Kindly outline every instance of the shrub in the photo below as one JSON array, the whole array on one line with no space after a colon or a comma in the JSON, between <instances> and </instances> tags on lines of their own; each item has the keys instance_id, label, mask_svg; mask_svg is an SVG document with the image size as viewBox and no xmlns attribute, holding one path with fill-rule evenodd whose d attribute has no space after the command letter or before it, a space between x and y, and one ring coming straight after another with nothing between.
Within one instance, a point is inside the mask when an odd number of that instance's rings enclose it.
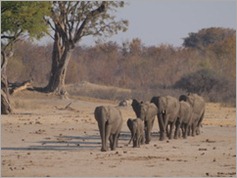
<instances>
[{"instance_id":1,"label":"shrub","mask_svg":"<svg viewBox=\"0 0 237 178\"><path fill-rule=\"evenodd\" d=\"M198 94L206 96L207 99L212 102L221 102L230 103L234 105L235 105L236 89L235 85L233 81L231 82L227 77L223 76L212 70L208 69L203 69L193 73L183 76L180 80L175 83L173 87L176 89L182 89L188 91L186 92L198 93Z\"/></svg>"}]
</instances>

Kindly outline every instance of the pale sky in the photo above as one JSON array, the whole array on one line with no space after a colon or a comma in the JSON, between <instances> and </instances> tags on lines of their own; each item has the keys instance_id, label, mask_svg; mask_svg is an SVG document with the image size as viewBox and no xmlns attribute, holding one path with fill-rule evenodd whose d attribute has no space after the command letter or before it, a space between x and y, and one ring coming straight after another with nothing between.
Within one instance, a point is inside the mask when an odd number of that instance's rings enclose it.
<instances>
[{"instance_id":1,"label":"pale sky","mask_svg":"<svg viewBox=\"0 0 237 178\"><path fill-rule=\"evenodd\" d=\"M236 29L236 0L126 0L127 5L124 8L118 9L117 14L118 19L127 19L129 22L129 26L127 32L117 34L110 38L102 39L106 41L115 41L120 44L125 41L130 41L134 38L138 38L147 46L153 45L157 46L161 44L169 44L177 47L182 45L183 41L182 38L187 37L189 32L198 32L201 28L218 27L231 28ZM96 38L89 38L87 37L82 40L80 44L93 45Z\"/></svg>"}]
</instances>

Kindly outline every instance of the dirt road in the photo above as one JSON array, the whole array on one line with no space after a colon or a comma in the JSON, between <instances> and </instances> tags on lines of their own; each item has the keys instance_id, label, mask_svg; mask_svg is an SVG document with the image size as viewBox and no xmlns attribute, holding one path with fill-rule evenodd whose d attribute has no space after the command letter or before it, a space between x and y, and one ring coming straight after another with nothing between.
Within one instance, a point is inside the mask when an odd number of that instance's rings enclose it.
<instances>
[{"instance_id":1,"label":"dirt road","mask_svg":"<svg viewBox=\"0 0 237 178\"><path fill-rule=\"evenodd\" d=\"M236 176L236 109L215 104L208 103L203 125L201 129L201 135L185 139L158 141L158 124L156 120L153 130L151 143L148 145L142 145L141 148L132 148L132 145L127 146L130 135L129 131L126 125L126 120L130 117L135 117L131 107L120 107L124 118L124 122L118 148L114 151L100 152L100 138L97 124L94 118L93 113L96 106L101 105L114 105L118 104L110 101L102 101L84 98L67 100L62 100L58 98L36 93L25 92L13 97L12 101L15 108L15 114L7 116L1 116L1 148L2 146L1 157L2 164L1 173L3 177L7 176L24 177L28 176L32 177L37 176L62 176L64 177L77 176L101 177L106 176L114 177L135 176L157 177L155 176L196 176L200 177L207 176Z\"/></svg>"}]
</instances>

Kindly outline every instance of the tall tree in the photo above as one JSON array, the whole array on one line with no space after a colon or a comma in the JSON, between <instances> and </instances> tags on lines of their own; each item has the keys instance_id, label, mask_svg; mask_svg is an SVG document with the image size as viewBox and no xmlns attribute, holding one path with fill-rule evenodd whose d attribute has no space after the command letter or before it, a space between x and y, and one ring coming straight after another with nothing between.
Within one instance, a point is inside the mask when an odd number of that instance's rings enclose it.
<instances>
[{"instance_id":1,"label":"tall tree","mask_svg":"<svg viewBox=\"0 0 237 178\"><path fill-rule=\"evenodd\" d=\"M124 2L104 1L56 1L58 2L53 2L51 11L52 13L50 17L46 17L45 19L52 29L54 33L52 37L54 41L52 56L52 65L50 77L49 82L45 89L49 92L55 92L61 95L65 95L65 78L67 71L68 65L72 51L77 43L84 37L88 36L105 35L111 35L116 33L119 31L126 31L128 23L126 20L122 20L116 21L115 17L113 14L117 8L124 6Z\"/></svg>"},{"instance_id":2,"label":"tall tree","mask_svg":"<svg viewBox=\"0 0 237 178\"><path fill-rule=\"evenodd\" d=\"M49 2L31 2L23 1L25 2L15 1L1 1L1 114L8 114L12 112L12 107L10 103L9 97L8 84L6 69L8 60L13 54L13 44L23 36L29 35L33 38L39 38L43 36L47 31L47 25L43 18L45 15L49 15L50 11L50 7L51 7Z\"/></svg>"}]
</instances>

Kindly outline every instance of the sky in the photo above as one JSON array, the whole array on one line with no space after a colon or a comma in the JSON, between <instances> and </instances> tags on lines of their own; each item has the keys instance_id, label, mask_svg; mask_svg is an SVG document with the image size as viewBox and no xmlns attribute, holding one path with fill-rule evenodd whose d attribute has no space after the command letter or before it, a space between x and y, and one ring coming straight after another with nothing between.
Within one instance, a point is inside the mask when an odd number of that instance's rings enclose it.
<instances>
[{"instance_id":1,"label":"sky","mask_svg":"<svg viewBox=\"0 0 237 178\"><path fill-rule=\"evenodd\" d=\"M105 42L108 41L115 41L119 44L122 44L123 42L130 41L135 38L139 38L145 46L151 46L153 45L158 46L162 44L168 44L177 47L181 46L183 42L183 38L188 37L189 32L197 32L203 28L216 27L232 28L236 29L236 0L127 0L124 8L118 9L116 15L118 19L125 19L129 21L128 31L120 33L109 38L102 38L101 40ZM80 43L82 45L94 45L96 38L85 37Z\"/></svg>"}]
</instances>

